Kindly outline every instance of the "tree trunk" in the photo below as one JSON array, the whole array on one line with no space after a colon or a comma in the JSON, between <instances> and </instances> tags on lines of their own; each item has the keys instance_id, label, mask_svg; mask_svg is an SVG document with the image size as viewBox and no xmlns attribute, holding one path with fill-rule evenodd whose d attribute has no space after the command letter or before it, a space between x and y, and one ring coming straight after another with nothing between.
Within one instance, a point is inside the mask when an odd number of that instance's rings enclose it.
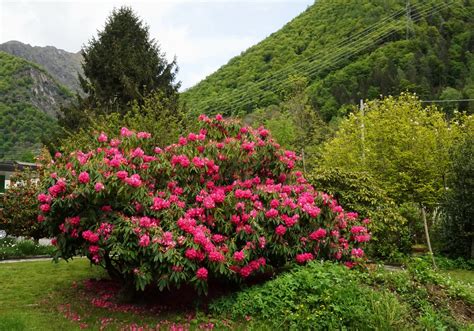
<instances>
[{"instance_id":1,"label":"tree trunk","mask_svg":"<svg viewBox=\"0 0 474 331\"><path fill-rule=\"evenodd\" d=\"M114 280L123 281L123 277L119 271L114 267L110 258L108 254L105 254L104 256L105 266L106 264L106 269L108 273L112 280Z\"/></svg>"}]
</instances>

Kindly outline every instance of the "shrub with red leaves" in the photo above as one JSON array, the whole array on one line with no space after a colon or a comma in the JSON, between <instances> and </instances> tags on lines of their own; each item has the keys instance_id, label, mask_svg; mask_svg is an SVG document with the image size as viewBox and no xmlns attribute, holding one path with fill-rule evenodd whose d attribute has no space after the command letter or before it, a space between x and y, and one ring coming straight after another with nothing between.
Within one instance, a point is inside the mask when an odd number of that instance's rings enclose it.
<instances>
[{"instance_id":1,"label":"shrub with red leaves","mask_svg":"<svg viewBox=\"0 0 474 331\"><path fill-rule=\"evenodd\" d=\"M295 168L298 158L294 152L282 150L265 128L241 127L238 121L224 120L221 116L211 119L203 115L200 118L200 131L180 138L178 142L163 149L150 144L150 133L135 132L123 127L119 138L109 139L103 132L95 138L97 145L94 150L73 152L69 155L59 155L49 167L50 176L42 183L44 190L38 197L41 213L40 219L57 239L58 257L66 259L81 253L87 255L93 263L101 264L112 274L130 282L142 290L153 282L161 289L186 283L195 285L198 290L205 291L210 278L238 281L265 271L275 271L289 263L303 264L312 259L329 259L338 260L351 266L364 259L362 247L371 237L363 223L355 213L345 212L331 196L315 190Z\"/></svg>"}]
</instances>

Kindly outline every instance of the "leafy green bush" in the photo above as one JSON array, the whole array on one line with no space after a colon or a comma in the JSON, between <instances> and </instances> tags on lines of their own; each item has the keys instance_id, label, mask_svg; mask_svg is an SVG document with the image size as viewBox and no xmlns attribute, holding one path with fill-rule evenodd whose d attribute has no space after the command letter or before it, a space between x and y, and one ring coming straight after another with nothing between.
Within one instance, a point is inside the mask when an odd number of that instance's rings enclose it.
<instances>
[{"instance_id":1,"label":"leafy green bush","mask_svg":"<svg viewBox=\"0 0 474 331\"><path fill-rule=\"evenodd\" d=\"M363 248L371 238L365 225L368 221L360 219L357 213L347 212L333 199L323 192L317 192L295 168L298 158L294 152L282 150L263 126L257 129L241 126L238 121L224 119L219 115L212 119L202 115L200 133L189 133L187 137L180 137L177 143L161 149L154 144L150 133L142 132L136 133L124 127L119 138L110 139L103 133L90 139L94 141L94 149L58 155L48 169L52 176L45 176L42 185L43 192L39 196L41 214L40 219L57 239L59 257L67 259L79 253L86 255L95 263L106 267L110 273L141 290L154 283L161 289L187 284L195 286L199 290L207 290L207 278L240 282L251 276L265 272L277 272L286 265L296 263L302 264L314 259L330 259L340 261L351 267L365 260Z\"/></svg>"},{"instance_id":2,"label":"leafy green bush","mask_svg":"<svg viewBox=\"0 0 474 331\"><path fill-rule=\"evenodd\" d=\"M56 248L52 246L43 246L31 240L24 240L18 241L13 238L8 237L0 240L0 260L4 259L13 258L21 258L31 256L43 255L47 255L52 256Z\"/></svg>"},{"instance_id":3,"label":"leafy green bush","mask_svg":"<svg viewBox=\"0 0 474 331\"><path fill-rule=\"evenodd\" d=\"M369 218L371 222L369 227L373 235L373 240L367 252L371 257L389 259L394 257L399 253L405 254L410 252L411 246L411 239L407 219L400 215L398 208L392 199L388 197L386 192L381 188L379 183L372 177L365 173L351 171L340 168L320 168L314 170L307 178L316 189L321 190L333 195L339 203L348 208L357 212L364 218Z\"/></svg>"},{"instance_id":4,"label":"leafy green bush","mask_svg":"<svg viewBox=\"0 0 474 331\"><path fill-rule=\"evenodd\" d=\"M465 133L459 144L453 148L452 155L453 161L449 183L449 189L446 194L442 208L444 212L443 216L443 221L440 229L442 248L442 252L452 257L461 257L474 259L474 118L470 117L471 121L467 123Z\"/></svg>"},{"instance_id":5,"label":"leafy green bush","mask_svg":"<svg viewBox=\"0 0 474 331\"><path fill-rule=\"evenodd\" d=\"M17 236L31 237L35 239L39 239L48 236L37 220L39 204L38 205L37 196L39 189L38 182L41 171L26 168L20 172L16 172L10 179L11 185L4 195L0 197L2 201L3 208L0 212L0 228L6 231L8 235Z\"/></svg>"},{"instance_id":6,"label":"leafy green bush","mask_svg":"<svg viewBox=\"0 0 474 331\"><path fill-rule=\"evenodd\" d=\"M331 263L313 262L304 267L297 268L276 278L262 285L255 286L230 296L219 299L213 302L210 307L212 312L227 315L233 318L243 319L250 316L253 320L253 325L257 330L261 325L270 326L277 329L308 330L318 329L325 330L350 328L355 329L366 329L395 330L407 324L408 318L408 306L399 302L395 296L387 291L376 291L364 285L359 281L358 274L342 266Z\"/></svg>"}]
</instances>

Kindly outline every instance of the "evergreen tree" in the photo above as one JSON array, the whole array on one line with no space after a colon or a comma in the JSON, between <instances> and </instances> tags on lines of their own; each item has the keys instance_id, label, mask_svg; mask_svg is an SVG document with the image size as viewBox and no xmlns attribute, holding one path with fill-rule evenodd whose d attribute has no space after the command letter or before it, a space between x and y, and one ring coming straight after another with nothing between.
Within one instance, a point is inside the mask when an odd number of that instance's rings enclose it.
<instances>
[{"instance_id":1,"label":"evergreen tree","mask_svg":"<svg viewBox=\"0 0 474 331\"><path fill-rule=\"evenodd\" d=\"M176 60L168 63L155 40L150 38L149 29L129 7L122 7L114 10L107 20L104 30L98 32L98 37L90 40L88 44L82 49L84 77L80 77L81 85L88 98L85 103L91 108L100 107L107 112L119 111L124 113L124 108L133 101L142 104L145 97L152 91L159 90L168 98L175 95L179 86L175 81L177 71Z\"/></svg>"},{"instance_id":2,"label":"evergreen tree","mask_svg":"<svg viewBox=\"0 0 474 331\"><path fill-rule=\"evenodd\" d=\"M156 92L163 96L171 111L177 111L178 105L178 90L180 83L176 81L177 67L176 60L168 62L161 51L156 41L150 38L148 26L142 22L129 6L113 10L112 14L107 19L104 29L98 32L97 38L93 38L82 49L83 62L82 66L84 74L79 76L81 85L84 95L77 95L74 103L61 108L62 117L58 120L62 126L69 130L75 131L88 125L93 117L100 114L118 113L123 116L130 110L132 104L142 106L149 95Z\"/></svg>"}]
</instances>

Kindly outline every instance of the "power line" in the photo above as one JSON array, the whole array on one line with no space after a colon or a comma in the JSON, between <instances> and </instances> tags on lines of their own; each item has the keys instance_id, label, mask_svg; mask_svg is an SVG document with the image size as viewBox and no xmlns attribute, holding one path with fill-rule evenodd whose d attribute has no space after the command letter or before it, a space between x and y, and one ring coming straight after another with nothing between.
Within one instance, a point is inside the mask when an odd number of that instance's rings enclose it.
<instances>
[{"instance_id":1,"label":"power line","mask_svg":"<svg viewBox=\"0 0 474 331\"><path fill-rule=\"evenodd\" d=\"M347 43L348 37L334 46L342 45L346 48L356 44L361 44L361 41L370 44L358 46L355 50L347 51L343 48L331 53L327 53L320 58L320 62L315 66L306 72L307 76L314 74L321 70L329 68L331 64L335 65L365 49L399 31L401 21L390 22L390 25L376 29L377 26L384 22L401 14L405 10L401 10L358 33L360 37ZM243 106L250 102L244 99L249 95L248 91L242 89L232 95L224 96L215 100L207 100L200 104L197 108L206 107L216 103L220 104L227 103L226 107L230 109ZM308 65L305 63L310 59L317 58L319 54L317 53L303 60L306 62L302 62L281 69L275 73L270 77L263 77L260 79L249 83L248 88L254 88L261 87L262 84L269 84L272 80L276 80L280 76L286 74L295 73L295 71ZM436 12L450 5L450 3L442 3L432 7L423 6L418 12L411 17L412 21L417 21L430 12ZM268 91L273 93L282 91L287 84L286 82L278 82L271 87L260 92ZM368 37L374 38L371 41ZM241 96L236 100L234 98ZM263 97L260 94L259 98ZM293 72L288 71L293 70Z\"/></svg>"},{"instance_id":2,"label":"power line","mask_svg":"<svg viewBox=\"0 0 474 331\"><path fill-rule=\"evenodd\" d=\"M312 68L306 72L307 76L316 73L320 70L327 69L332 65L333 66L339 64L340 62L353 56L359 52L365 49L397 32L397 29L393 30L394 26L390 26L381 32L373 32L375 39L371 40L366 39L365 42L370 42L371 44L364 46L365 45L360 46L354 50L348 52L344 52L344 49L340 49L339 52L336 52L332 59L330 58L325 61L320 62L319 65ZM445 3L431 8L426 8L413 16L414 21L421 19L422 15L429 12L431 10L439 10L449 5ZM246 104L245 97L249 94L244 91L242 96L240 99L231 101L226 107L231 108L234 106L242 106ZM282 92L287 84L284 82L280 82L272 86L275 88L270 92ZM221 98L221 101L226 101L227 98ZM357 40L352 43L357 43L360 41ZM227 100L232 99L230 96ZM256 87L256 83L253 87Z\"/></svg>"},{"instance_id":3,"label":"power line","mask_svg":"<svg viewBox=\"0 0 474 331\"><path fill-rule=\"evenodd\" d=\"M420 102L425 103L440 103L457 102L469 102L474 101L474 99L447 99L445 100L423 100Z\"/></svg>"}]
</instances>

